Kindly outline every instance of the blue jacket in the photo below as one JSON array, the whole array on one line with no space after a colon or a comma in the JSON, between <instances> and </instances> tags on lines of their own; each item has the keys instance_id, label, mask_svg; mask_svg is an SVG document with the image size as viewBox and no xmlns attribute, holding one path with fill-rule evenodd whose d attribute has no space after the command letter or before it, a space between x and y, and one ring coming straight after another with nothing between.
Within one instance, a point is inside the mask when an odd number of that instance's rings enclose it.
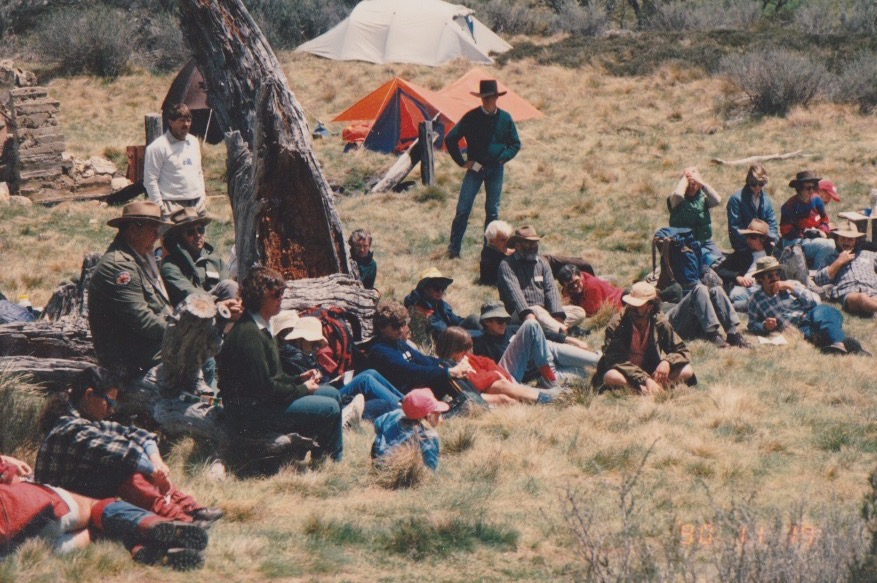
<instances>
[{"instance_id":1,"label":"blue jacket","mask_svg":"<svg viewBox=\"0 0 877 583\"><path fill-rule=\"evenodd\" d=\"M419 289L415 289L404 298L404 306L409 309L413 306L417 306L418 310L427 318L430 334L434 340L449 326L461 326L463 322L463 318L455 314L451 306L443 300L438 302L434 302L427 300Z\"/></svg>"},{"instance_id":2,"label":"blue jacket","mask_svg":"<svg viewBox=\"0 0 877 583\"><path fill-rule=\"evenodd\" d=\"M371 452L371 457L379 462L384 457L400 446L411 441L417 444L420 448L424 465L434 471L437 469L440 450L440 445L437 433L433 429L428 429L421 422L409 420L400 408L375 418L374 425L376 435Z\"/></svg>"},{"instance_id":3,"label":"blue jacket","mask_svg":"<svg viewBox=\"0 0 877 583\"><path fill-rule=\"evenodd\" d=\"M377 340L371 347L368 354L370 365L402 393L406 393L414 388L427 387L431 389L437 398L441 398L449 392L450 388L449 373L447 368L441 364L441 359L423 354L404 341Z\"/></svg>"},{"instance_id":4,"label":"blue jacket","mask_svg":"<svg viewBox=\"0 0 877 583\"><path fill-rule=\"evenodd\" d=\"M769 235L778 242L779 232L773 204L766 192L762 191L762 203L760 209L756 210L751 190L746 185L743 188L731 195L726 206L729 237L732 247L736 250L743 250L747 249L745 237L739 234L738 229L745 229L753 219L757 218L769 224Z\"/></svg>"}]
</instances>

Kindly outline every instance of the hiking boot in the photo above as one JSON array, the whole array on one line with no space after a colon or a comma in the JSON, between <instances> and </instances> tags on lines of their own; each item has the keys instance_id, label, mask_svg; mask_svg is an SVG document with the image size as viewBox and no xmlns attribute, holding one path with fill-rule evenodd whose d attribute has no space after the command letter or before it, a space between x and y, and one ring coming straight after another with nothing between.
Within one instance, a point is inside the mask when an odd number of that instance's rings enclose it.
<instances>
[{"instance_id":1,"label":"hiking boot","mask_svg":"<svg viewBox=\"0 0 877 583\"><path fill-rule=\"evenodd\" d=\"M360 423L364 411L365 399L362 394L356 394L351 403L342 409L342 427L347 428Z\"/></svg>"},{"instance_id":2,"label":"hiking boot","mask_svg":"<svg viewBox=\"0 0 877 583\"><path fill-rule=\"evenodd\" d=\"M741 333L737 332L738 333L731 333L727 334L727 342L730 346L735 347L746 349L752 348L752 345L745 340Z\"/></svg>"},{"instance_id":3,"label":"hiking boot","mask_svg":"<svg viewBox=\"0 0 877 583\"><path fill-rule=\"evenodd\" d=\"M844 346L829 345L822 348L822 352L826 354L837 355L846 355L850 354Z\"/></svg>"},{"instance_id":4,"label":"hiking boot","mask_svg":"<svg viewBox=\"0 0 877 583\"><path fill-rule=\"evenodd\" d=\"M204 563L204 559L202 553L198 550L186 548L166 548L150 546L139 546L132 550L132 557L135 562L147 565L165 565L179 571L185 571L197 569L202 567Z\"/></svg>"},{"instance_id":5,"label":"hiking boot","mask_svg":"<svg viewBox=\"0 0 877 583\"><path fill-rule=\"evenodd\" d=\"M709 341L717 347L720 348L727 348L731 346L721 335L720 333L716 332L708 337L708 342Z\"/></svg>"},{"instance_id":6,"label":"hiking boot","mask_svg":"<svg viewBox=\"0 0 877 583\"><path fill-rule=\"evenodd\" d=\"M204 528L196 524L177 521L157 521L142 530L142 541L147 546L155 546L167 549L172 548L182 548L198 550L206 549L208 542L208 534Z\"/></svg>"},{"instance_id":7,"label":"hiking boot","mask_svg":"<svg viewBox=\"0 0 877 583\"><path fill-rule=\"evenodd\" d=\"M873 355L870 352L864 349L859 341L851 337L846 337L844 341L844 346L850 354L855 354L869 357Z\"/></svg>"},{"instance_id":8,"label":"hiking boot","mask_svg":"<svg viewBox=\"0 0 877 583\"><path fill-rule=\"evenodd\" d=\"M221 519L224 515L224 511L218 508L203 507L191 512L190 515L195 522L202 522L211 523Z\"/></svg>"},{"instance_id":9,"label":"hiking boot","mask_svg":"<svg viewBox=\"0 0 877 583\"><path fill-rule=\"evenodd\" d=\"M448 250L447 254L447 258L450 259L459 259L460 257L460 252L456 251Z\"/></svg>"}]
</instances>

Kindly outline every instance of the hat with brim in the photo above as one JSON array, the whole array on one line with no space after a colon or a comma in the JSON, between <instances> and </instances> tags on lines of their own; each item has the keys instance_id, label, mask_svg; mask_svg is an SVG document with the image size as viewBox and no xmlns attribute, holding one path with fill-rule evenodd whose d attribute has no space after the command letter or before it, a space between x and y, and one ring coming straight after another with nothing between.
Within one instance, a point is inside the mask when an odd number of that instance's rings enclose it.
<instances>
[{"instance_id":1,"label":"hat with brim","mask_svg":"<svg viewBox=\"0 0 877 583\"><path fill-rule=\"evenodd\" d=\"M406 417L412 420L421 419L434 412L446 412L450 408L448 404L442 401L437 401L430 388L417 388L408 392L403 399L401 403L401 408Z\"/></svg>"},{"instance_id":2,"label":"hat with brim","mask_svg":"<svg viewBox=\"0 0 877 583\"><path fill-rule=\"evenodd\" d=\"M441 287L446 288L454 281L452 278L444 276L436 267L431 267L421 273L418 281L417 288L430 287Z\"/></svg>"},{"instance_id":3,"label":"hat with brim","mask_svg":"<svg viewBox=\"0 0 877 583\"><path fill-rule=\"evenodd\" d=\"M837 190L833 182L827 179L821 179L818 183L818 191L827 193L831 201L839 202L842 200L837 193Z\"/></svg>"},{"instance_id":4,"label":"hat with brim","mask_svg":"<svg viewBox=\"0 0 877 583\"><path fill-rule=\"evenodd\" d=\"M783 270L783 265L774 257L769 255L759 258L756 262L756 270L751 274L754 278L762 274L774 271Z\"/></svg>"},{"instance_id":5,"label":"hat with brim","mask_svg":"<svg viewBox=\"0 0 877 583\"><path fill-rule=\"evenodd\" d=\"M321 322L318 318L312 317L300 317L296 322L291 332L284 337L284 340L291 340L302 339L311 342L323 344L329 344L323 335Z\"/></svg>"},{"instance_id":6,"label":"hat with brim","mask_svg":"<svg viewBox=\"0 0 877 583\"><path fill-rule=\"evenodd\" d=\"M522 240L533 241L540 241L542 237L539 236L535 228L529 225L525 225L516 229L508 241L507 246L511 248L514 248L517 242Z\"/></svg>"},{"instance_id":7,"label":"hat with brim","mask_svg":"<svg viewBox=\"0 0 877 583\"><path fill-rule=\"evenodd\" d=\"M498 96L503 96L508 92L504 91L500 92L498 89L498 85L496 80L489 79L487 80L481 80L479 84L479 92L469 92L476 97L486 97L495 95Z\"/></svg>"},{"instance_id":8,"label":"hat with brim","mask_svg":"<svg viewBox=\"0 0 877 583\"><path fill-rule=\"evenodd\" d=\"M855 223L851 221L845 221L830 231L832 235L850 238L860 238L865 236L865 233L859 231Z\"/></svg>"},{"instance_id":9,"label":"hat with brim","mask_svg":"<svg viewBox=\"0 0 877 583\"><path fill-rule=\"evenodd\" d=\"M622 297L623 302L634 307L639 307L657 298L657 291L654 286L646 282L637 282L631 287L630 292Z\"/></svg>"},{"instance_id":10,"label":"hat with brim","mask_svg":"<svg viewBox=\"0 0 877 583\"><path fill-rule=\"evenodd\" d=\"M137 201L126 204L123 208L121 216L108 220L107 225L113 227L118 228L127 223L134 222L153 222L160 225L171 226L171 223L162 219L161 209L158 205L150 201Z\"/></svg>"},{"instance_id":11,"label":"hat with brim","mask_svg":"<svg viewBox=\"0 0 877 583\"><path fill-rule=\"evenodd\" d=\"M745 229L738 229L738 233L742 235L760 235L772 240L773 240L769 233L769 226L766 222L759 219L753 219Z\"/></svg>"},{"instance_id":12,"label":"hat with brim","mask_svg":"<svg viewBox=\"0 0 877 583\"><path fill-rule=\"evenodd\" d=\"M197 225L208 225L213 219L205 214L198 213L194 208L184 207L171 214L170 218L172 225L168 230L168 234L180 232L188 226Z\"/></svg>"},{"instance_id":13,"label":"hat with brim","mask_svg":"<svg viewBox=\"0 0 877 583\"><path fill-rule=\"evenodd\" d=\"M821 179L816 173L810 170L805 170L796 174L796 178L789 182L789 186L796 189L804 183L808 182L812 182L818 186L818 184Z\"/></svg>"},{"instance_id":14,"label":"hat with brim","mask_svg":"<svg viewBox=\"0 0 877 583\"><path fill-rule=\"evenodd\" d=\"M510 320L511 316L506 310L504 306L501 302L489 302L481 306L480 321L483 321L489 319L501 319Z\"/></svg>"},{"instance_id":15,"label":"hat with brim","mask_svg":"<svg viewBox=\"0 0 877 583\"><path fill-rule=\"evenodd\" d=\"M275 337L282 333L292 329L295 325L299 318L299 313L295 310L283 310L270 319L270 323L272 334Z\"/></svg>"}]
</instances>

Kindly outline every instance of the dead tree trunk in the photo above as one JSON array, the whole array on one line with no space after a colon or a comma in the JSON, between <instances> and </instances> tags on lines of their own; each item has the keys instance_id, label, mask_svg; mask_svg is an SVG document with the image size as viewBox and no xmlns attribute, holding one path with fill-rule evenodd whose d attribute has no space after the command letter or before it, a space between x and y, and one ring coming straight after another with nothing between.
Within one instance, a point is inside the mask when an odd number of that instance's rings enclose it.
<instances>
[{"instance_id":1,"label":"dead tree trunk","mask_svg":"<svg viewBox=\"0 0 877 583\"><path fill-rule=\"evenodd\" d=\"M255 214L260 255L263 264L278 270L288 279L298 279L350 272L341 224L334 209L331 190L314 156L310 136L302 110L288 86L285 76L268 43L240 0L218 0L211 2L196 0L179 0L181 29L206 80L209 102L220 121L232 131L238 131L253 156L254 199L262 204ZM252 234L249 226L236 223L239 237ZM233 173L242 178L246 173Z\"/></svg>"},{"instance_id":2,"label":"dead tree trunk","mask_svg":"<svg viewBox=\"0 0 877 583\"><path fill-rule=\"evenodd\" d=\"M218 352L221 342L213 320L217 312L213 298L206 294L190 294L176 308L163 337L161 355L161 364L158 382L165 390L161 392L167 397L176 397L183 391L194 392L202 382L201 370L205 362Z\"/></svg>"},{"instance_id":3,"label":"dead tree trunk","mask_svg":"<svg viewBox=\"0 0 877 583\"><path fill-rule=\"evenodd\" d=\"M390 168L380 180L370 189L370 194L385 192L391 190L401 183L420 161L421 157L421 151L418 140L414 141Z\"/></svg>"},{"instance_id":4,"label":"dead tree trunk","mask_svg":"<svg viewBox=\"0 0 877 583\"><path fill-rule=\"evenodd\" d=\"M343 308L357 317L361 325L362 337L366 338L372 335L373 327L373 317L379 294L374 290L368 290L363 288L360 283L351 276L338 274L322 278L292 281L287 283L287 288L282 301L282 309L291 309L300 310L315 306L337 306Z\"/></svg>"},{"instance_id":5,"label":"dead tree trunk","mask_svg":"<svg viewBox=\"0 0 877 583\"><path fill-rule=\"evenodd\" d=\"M152 142L163 134L162 123L162 114L147 114L144 119L145 131L145 139L147 147Z\"/></svg>"},{"instance_id":6,"label":"dead tree trunk","mask_svg":"<svg viewBox=\"0 0 877 583\"><path fill-rule=\"evenodd\" d=\"M256 234L258 223L258 217L262 209L262 203L256 199L252 165L252 156L239 131L226 133L228 190L236 229L235 246L238 267L237 271L238 281L242 281L250 268L261 260Z\"/></svg>"}]
</instances>

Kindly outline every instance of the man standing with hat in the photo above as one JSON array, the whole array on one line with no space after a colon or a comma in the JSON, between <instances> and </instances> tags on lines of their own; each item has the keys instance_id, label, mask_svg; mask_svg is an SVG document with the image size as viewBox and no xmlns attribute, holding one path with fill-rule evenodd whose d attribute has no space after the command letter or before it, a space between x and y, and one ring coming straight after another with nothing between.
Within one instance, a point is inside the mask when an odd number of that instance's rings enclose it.
<instances>
[{"instance_id":1,"label":"man standing with hat","mask_svg":"<svg viewBox=\"0 0 877 583\"><path fill-rule=\"evenodd\" d=\"M481 99L482 105L467 112L447 134L445 142L449 154L458 165L466 169L452 226L448 252L450 258L459 258L463 239L475 197L484 183L486 192L485 213L485 227L499 217L504 171L504 164L514 158L521 146L515 126L510 114L497 107L497 98L507 93L499 91L496 80L481 80L478 93L471 93ZM461 153L459 143L462 139L466 140L467 153L465 160Z\"/></svg>"},{"instance_id":2,"label":"man standing with hat","mask_svg":"<svg viewBox=\"0 0 877 583\"><path fill-rule=\"evenodd\" d=\"M161 278L153 251L161 228L171 224L162 219L161 209L157 204L145 201L135 201L124 206L121 216L108 221L108 225L118 229L118 233L94 269L88 288L88 311L89 323L99 364L126 379L141 374L159 362L160 349L166 325L165 317L172 313L167 291Z\"/></svg>"},{"instance_id":3,"label":"man standing with hat","mask_svg":"<svg viewBox=\"0 0 877 583\"><path fill-rule=\"evenodd\" d=\"M749 331L758 334L768 334L774 331L782 332L786 327L791 326L798 328L804 336L806 340L821 348L824 352L832 354L865 353L857 341L846 337L842 329L843 317L838 310L825 304L821 304L818 296L796 280L782 280L783 267L775 257L767 256L756 260L757 269L751 274L761 287L754 294L748 303Z\"/></svg>"},{"instance_id":4,"label":"man standing with hat","mask_svg":"<svg viewBox=\"0 0 877 583\"><path fill-rule=\"evenodd\" d=\"M829 293L829 298L842 303L844 309L851 313L869 315L877 312L877 253L861 249L861 242L865 235L859 231L853 221L846 221L831 232L836 241L837 249L827 260L828 264L816 273L813 281L818 285L834 284Z\"/></svg>"},{"instance_id":5,"label":"man standing with hat","mask_svg":"<svg viewBox=\"0 0 877 583\"><path fill-rule=\"evenodd\" d=\"M797 173L796 178L789 182L789 186L796 190L796 195L787 200L781 208L780 232L781 236L780 247L784 248L796 244L800 245L808 262L816 269L824 267L826 260L834 251L834 243L826 237L830 231L829 221L823 200L817 194L820 177L810 169Z\"/></svg>"}]
</instances>

